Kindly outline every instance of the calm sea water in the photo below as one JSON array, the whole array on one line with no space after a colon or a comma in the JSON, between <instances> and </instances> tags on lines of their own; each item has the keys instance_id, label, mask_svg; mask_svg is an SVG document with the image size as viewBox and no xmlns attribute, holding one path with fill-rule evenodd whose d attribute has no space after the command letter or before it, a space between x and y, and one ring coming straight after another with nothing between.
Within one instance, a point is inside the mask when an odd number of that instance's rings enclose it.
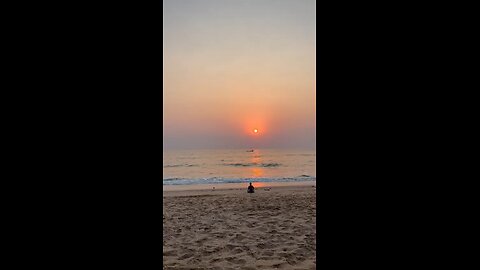
<instances>
[{"instance_id":1,"label":"calm sea water","mask_svg":"<svg viewBox=\"0 0 480 270\"><path fill-rule=\"evenodd\" d=\"M255 149L253 152L247 152L247 149L229 149L227 150L172 150L163 152L163 185L169 185L226 183L239 183L252 181L273 182L308 181L316 180L316 150Z\"/></svg>"}]
</instances>

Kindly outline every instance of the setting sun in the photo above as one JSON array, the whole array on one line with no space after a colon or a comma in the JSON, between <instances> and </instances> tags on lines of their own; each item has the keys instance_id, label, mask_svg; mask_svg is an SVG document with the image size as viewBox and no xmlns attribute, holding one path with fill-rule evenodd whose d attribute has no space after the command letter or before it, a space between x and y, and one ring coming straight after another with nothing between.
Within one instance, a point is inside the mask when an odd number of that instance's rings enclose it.
<instances>
[{"instance_id":1,"label":"setting sun","mask_svg":"<svg viewBox=\"0 0 480 270\"><path fill-rule=\"evenodd\" d=\"M316 146L315 133L316 53L315 0L291 1L286 0L242 1L231 1L213 0L191 1L164 0L164 19L163 68L164 83L163 88L163 145L167 149L239 148L305 148L312 149Z\"/></svg>"}]
</instances>

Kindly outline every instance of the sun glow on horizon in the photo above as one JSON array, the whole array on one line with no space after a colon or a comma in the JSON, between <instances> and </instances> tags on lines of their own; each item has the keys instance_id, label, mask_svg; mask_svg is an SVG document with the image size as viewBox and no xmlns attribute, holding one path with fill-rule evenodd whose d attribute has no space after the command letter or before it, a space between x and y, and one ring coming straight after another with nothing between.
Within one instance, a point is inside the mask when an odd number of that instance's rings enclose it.
<instances>
[{"instance_id":1,"label":"sun glow on horizon","mask_svg":"<svg viewBox=\"0 0 480 270\"><path fill-rule=\"evenodd\" d=\"M315 0L300 1L221 1L217 0L189 1L165 0L163 4L164 10L163 77L163 146L168 149L233 148L251 149L264 148L296 148L301 146L310 147L316 145L314 126L315 126L316 56Z\"/></svg>"}]
</instances>

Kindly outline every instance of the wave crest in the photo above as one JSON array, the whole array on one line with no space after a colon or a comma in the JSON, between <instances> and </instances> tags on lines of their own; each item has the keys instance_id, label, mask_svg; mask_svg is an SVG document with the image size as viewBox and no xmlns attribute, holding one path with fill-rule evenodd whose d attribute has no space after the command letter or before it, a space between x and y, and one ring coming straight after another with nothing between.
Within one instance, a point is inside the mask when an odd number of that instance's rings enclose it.
<instances>
[{"instance_id":1,"label":"wave crest","mask_svg":"<svg viewBox=\"0 0 480 270\"><path fill-rule=\"evenodd\" d=\"M189 179L185 178L169 178L163 179L163 185L178 185L199 184L207 184L230 183L237 183L260 182L287 182L304 181L308 180L312 181L316 181L316 176L302 176L300 177L291 177L257 178L224 178L220 177L202 178Z\"/></svg>"},{"instance_id":2,"label":"wave crest","mask_svg":"<svg viewBox=\"0 0 480 270\"><path fill-rule=\"evenodd\" d=\"M165 168L176 167L195 167L199 165L193 164L172 164L170 165L166 165L162 166Z\"/></svg>"},{"instance_id":3,"label":"wave crest","mask_svg":"<svg viewBox=\"0 0 480 270\"><path fill-rule=\"evenodd\" d=\"M223 163L222 165L226 166L243 167L278 167L282 165L279 163Z\"/></svg>"}]
</instances>

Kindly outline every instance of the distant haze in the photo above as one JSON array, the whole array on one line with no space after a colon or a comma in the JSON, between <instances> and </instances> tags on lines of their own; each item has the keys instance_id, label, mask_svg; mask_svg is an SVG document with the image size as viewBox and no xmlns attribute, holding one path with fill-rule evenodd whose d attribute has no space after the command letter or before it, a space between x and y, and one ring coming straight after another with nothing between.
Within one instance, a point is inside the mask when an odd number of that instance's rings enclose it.
<instances>
[{"instance_id":1,"label":"distant haze","mask_svg":"<svg viewBox=\"0 0 480 270\"><path fill-rule=\"evenodd\" d=\"M203 148L315 148L315 93L316 89L315 72L315 0L164 0L164 36L163 53L164 57L163 120L164 149ZM258 133L252 132L257 127Z\"/></svg>"}]
</instances>

